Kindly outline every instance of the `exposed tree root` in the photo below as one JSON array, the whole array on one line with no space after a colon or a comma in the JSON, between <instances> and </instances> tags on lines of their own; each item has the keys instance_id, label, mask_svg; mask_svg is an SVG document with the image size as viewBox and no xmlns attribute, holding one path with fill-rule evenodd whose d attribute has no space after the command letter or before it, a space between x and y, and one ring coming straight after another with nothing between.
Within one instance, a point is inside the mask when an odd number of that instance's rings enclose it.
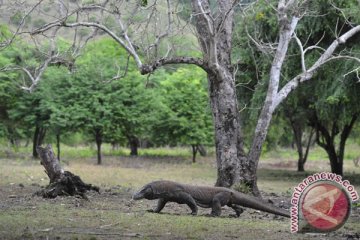
<instances>
[{"instance_id":1,"label":"exposed tree root","mask_svg":"<svg viewBox=\"0 0 360 240\"><path fill-rule=\"evenodd\" d=\"M41 196L45 198L55 198L58 196L80 196L85 199L87 199L85 192L91 190L99 192L99 187L84 183L79 176L75 175L69 171L65 171L61 168L60 164L53 151L51 145L46 146L48 147L36 147L41 160L41 164L44 166L46 174L50 177L50 183L46 188L39 191L34 194Z\"/></svg>"}]
</instances>

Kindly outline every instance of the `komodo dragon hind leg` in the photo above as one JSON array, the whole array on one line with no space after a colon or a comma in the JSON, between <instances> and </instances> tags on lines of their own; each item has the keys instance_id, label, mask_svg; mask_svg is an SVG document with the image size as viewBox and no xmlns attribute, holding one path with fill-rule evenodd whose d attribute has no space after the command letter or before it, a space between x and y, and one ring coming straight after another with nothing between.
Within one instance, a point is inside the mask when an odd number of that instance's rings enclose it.
<instances>
[{"instance_id":1,"label":"komodo dragon hind leg","mask_svg":"<svg viewBox=\"0 0 360 240\"><path fill-rule=\"evenodd\" d=\"M215 198L214 198L212 202L212 206L210 207L212 207L211 216L220 216L221 214L221 203L219 199Z\"/></svg>"},{"instance_id":2,"label":"komodo dragon hind leg","mask_svg":"<svg viewBox=\"0 0 360 240\"><path fill-rule=\"evenodd\" d=\"M222 192L217 194L216 194L213 199L211 205L212 209L211 214L211 216L220 216L221 214L221 207L230 203L230 193L226 192Z\"/></svg>"}]
</instances>

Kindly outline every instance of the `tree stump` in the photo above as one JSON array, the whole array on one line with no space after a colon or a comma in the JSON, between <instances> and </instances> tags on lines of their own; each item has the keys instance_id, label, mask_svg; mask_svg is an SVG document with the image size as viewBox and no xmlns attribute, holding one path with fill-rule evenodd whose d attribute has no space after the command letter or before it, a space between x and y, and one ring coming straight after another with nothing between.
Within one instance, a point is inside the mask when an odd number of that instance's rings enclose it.
<instances>
[{"instance_id":1,"label":"tree stump","mask_svg":"<svg viewBox=\"0 0 360 240\"><path fill-rule=\"evenodd\" d=\"M36 194L45 198L55 198L58 196L80 196L83 198L87 199L85 192L91 190L99 192L99 187L84 183L79 176L75 175L68 171L64 171L60 164L59 160L56 158L51 145L47 145L45 148L41 147L37 147L37 151L41 160L41 164L45 167L45 172L48 176L50 180L49 184L46 188L39 191Z\"/></svg>"}]
</instances>

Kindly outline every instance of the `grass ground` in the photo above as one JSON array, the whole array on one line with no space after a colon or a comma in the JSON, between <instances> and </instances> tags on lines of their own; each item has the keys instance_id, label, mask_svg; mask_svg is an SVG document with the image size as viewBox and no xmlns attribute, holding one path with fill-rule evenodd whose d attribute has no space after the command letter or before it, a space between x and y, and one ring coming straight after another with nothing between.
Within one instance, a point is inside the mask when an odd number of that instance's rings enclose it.
<instances>
[{"instance_id":1,"label":"grass ground","mask_svg":"<svg viewBox=\"0 0 360 240\"><path fill-rule=\"evenodd\" d=\"M144 239L333 239L355 239L360 236L360 208L354 208L352 215L344 227L334 233L320 234L291 234L289 220L269 214L248 209L238 218L228 217L232 210L225 208L221 218L208 218L209 209L200 209L199 216L188 216L189 210L186 206L174 204L167 205L161 214L148 213L146 209L152 208L156 203L152 201L131 201L132 192L147 182L158 179L166 179L201 185L213 185L216 178L216 170L213 157L202 158L195 164L191 163L190 151L179 149L174 150L168 149L148 150L146 156L131 158L124 156L112 156L110 150L106 148L102 167L95 165L96 160L84 150L65 149L63 161L65 169L79 175L84 181L101 187L101 194L89 193L89 201L73 197L64 197L53 199L43 199L32 194L48 183L47 177L38 161L28 160L26 151L20 149L12 160L3 156L0 160L0 239ZM330 170L327 161L320 159L322 152L318 153L319 159L310 159L306 166L312 172L300 173L295 172L296 161L288 150L278 150L264 155L260 163L259 176L259 188L264 191L265 198L271 198L277 205L281 202L288 204L292 189L307 175L313 172ZM355 168L349 158L345 163L345 174L359 190L360 184L360 168ZM82 157L74 157L76 152Z\"/></svg>"}]
</instances>

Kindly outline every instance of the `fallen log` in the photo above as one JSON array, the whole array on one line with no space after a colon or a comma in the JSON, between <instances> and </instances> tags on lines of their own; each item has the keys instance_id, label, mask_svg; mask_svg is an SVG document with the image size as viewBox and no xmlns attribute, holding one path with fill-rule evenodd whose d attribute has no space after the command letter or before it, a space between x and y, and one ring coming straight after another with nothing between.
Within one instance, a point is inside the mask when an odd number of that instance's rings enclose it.
<instances>
[{"instance_id":1,"label":"fallen log","mask_svg":"<svg viewBox=\"0 0 360 240\"><path fill-rule=\"evenodd\" d=\"M49 176L50 181L49 185L40 191L36 192L36 194L45 198L55 198L58 196L79 196L87 200L86 192L91 190L99 192L99 187L84 183L79 176L75 175L68 171L64 171L60 164L59 160L56 158L51 145L47 145L45 148L40 146L36 149L39 155L41 162L45 169L45 173Z\"/></svg>"}]
</instances>

